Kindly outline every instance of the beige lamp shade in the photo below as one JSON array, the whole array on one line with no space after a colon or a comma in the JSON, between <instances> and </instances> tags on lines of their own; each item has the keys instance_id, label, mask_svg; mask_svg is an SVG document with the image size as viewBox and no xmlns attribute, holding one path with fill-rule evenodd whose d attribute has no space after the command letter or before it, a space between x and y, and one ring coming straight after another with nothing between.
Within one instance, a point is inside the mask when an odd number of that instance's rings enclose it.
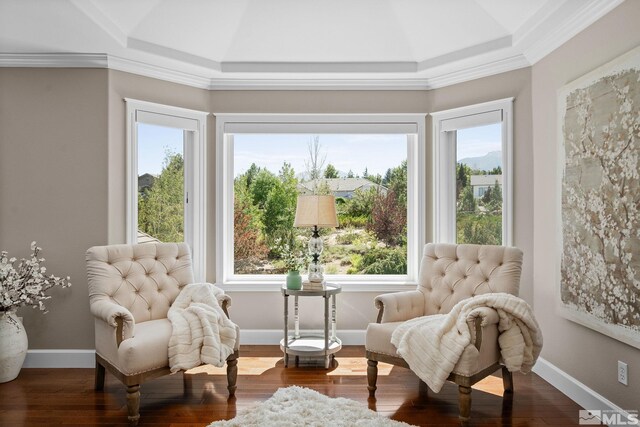
<instances>
[{"instance_id":1,"label":"beige lamp shade","mask_svg":"<svg viewBox=\"0 0 640 427\"><path fill-rule=\"evenodd\" d=\"M317 226L322 228L337 227L338 223L335 202L335 197L331 195L300 195L297 200L297 204L294 227L310 227Z\"/></svg>"}]
</instances>

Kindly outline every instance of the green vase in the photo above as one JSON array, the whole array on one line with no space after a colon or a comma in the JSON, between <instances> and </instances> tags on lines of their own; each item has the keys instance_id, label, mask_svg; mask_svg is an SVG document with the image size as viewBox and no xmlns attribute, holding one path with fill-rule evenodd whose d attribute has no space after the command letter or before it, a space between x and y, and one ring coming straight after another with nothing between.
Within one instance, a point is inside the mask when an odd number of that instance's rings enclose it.
<instances>
[{"instance_id":1,"label":"green vase","mask_svg":"<svg viewBox=\"0 0 640 427\"><path fill-rule=\"evenodd\" d=\"M302 278L299 272L300 271L295 270L293 271L289 271L287 276L286 279L286 284L288 289L295 290L300 290L302 287Z\"/></svg>"}]
</instances>

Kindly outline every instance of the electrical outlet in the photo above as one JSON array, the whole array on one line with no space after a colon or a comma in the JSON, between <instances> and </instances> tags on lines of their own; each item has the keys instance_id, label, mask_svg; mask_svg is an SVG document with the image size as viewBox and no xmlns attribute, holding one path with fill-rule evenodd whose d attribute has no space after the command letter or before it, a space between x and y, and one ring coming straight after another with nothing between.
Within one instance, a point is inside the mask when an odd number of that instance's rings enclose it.
<instances>
[{"instance_id":1,"label":"electrical outlet","mask_svg":"<svg viewBox=\"0 0 640 427\"><path fill-rule=\"evenodd\" d=\"M618 382L622 383L624 385L628 385L628 365L622 361L618 361L618 365L617 374Z\"/></svg>"}]
</instances>

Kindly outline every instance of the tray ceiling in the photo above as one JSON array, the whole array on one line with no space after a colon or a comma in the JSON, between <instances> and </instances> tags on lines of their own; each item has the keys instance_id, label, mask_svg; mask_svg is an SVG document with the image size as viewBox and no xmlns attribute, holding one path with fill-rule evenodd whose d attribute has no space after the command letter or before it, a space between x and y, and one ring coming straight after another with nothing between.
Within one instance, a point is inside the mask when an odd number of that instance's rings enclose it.
<instances>
[{"instance_id":1,"label":"tray ceiling","mask_svg":"<svg viewBox=\"0 0 640 427\"><path fill-rule=\"evenodd\" d=\"M0 66L108 67L206 88L385 88L429 89L531 65L619 4L619 0L224 0L0 0Z\"/></svg>"}]
</instances>

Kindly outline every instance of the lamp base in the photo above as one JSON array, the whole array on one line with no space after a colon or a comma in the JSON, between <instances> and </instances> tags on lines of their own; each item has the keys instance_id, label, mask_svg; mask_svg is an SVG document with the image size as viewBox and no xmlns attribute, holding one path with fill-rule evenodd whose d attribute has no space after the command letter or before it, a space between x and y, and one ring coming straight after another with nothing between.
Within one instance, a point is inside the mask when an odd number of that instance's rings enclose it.
<instances>
[{"instance_id":1,"label":"lamp base","mask_svg":"<svg viewBox=\"0 0 640 427\"><path fill-rule=\"evenodd\" d=\"M308 245L309 252L312 258L312 260L308 268L308 281L316 283L322 283L324 280L323 273L325 268L319 263L320 256L323 250L323 243L322 239L319 235L319 231L317 226L314 226L312 237L310 239Z\"/></svg>"}]
</instances>

